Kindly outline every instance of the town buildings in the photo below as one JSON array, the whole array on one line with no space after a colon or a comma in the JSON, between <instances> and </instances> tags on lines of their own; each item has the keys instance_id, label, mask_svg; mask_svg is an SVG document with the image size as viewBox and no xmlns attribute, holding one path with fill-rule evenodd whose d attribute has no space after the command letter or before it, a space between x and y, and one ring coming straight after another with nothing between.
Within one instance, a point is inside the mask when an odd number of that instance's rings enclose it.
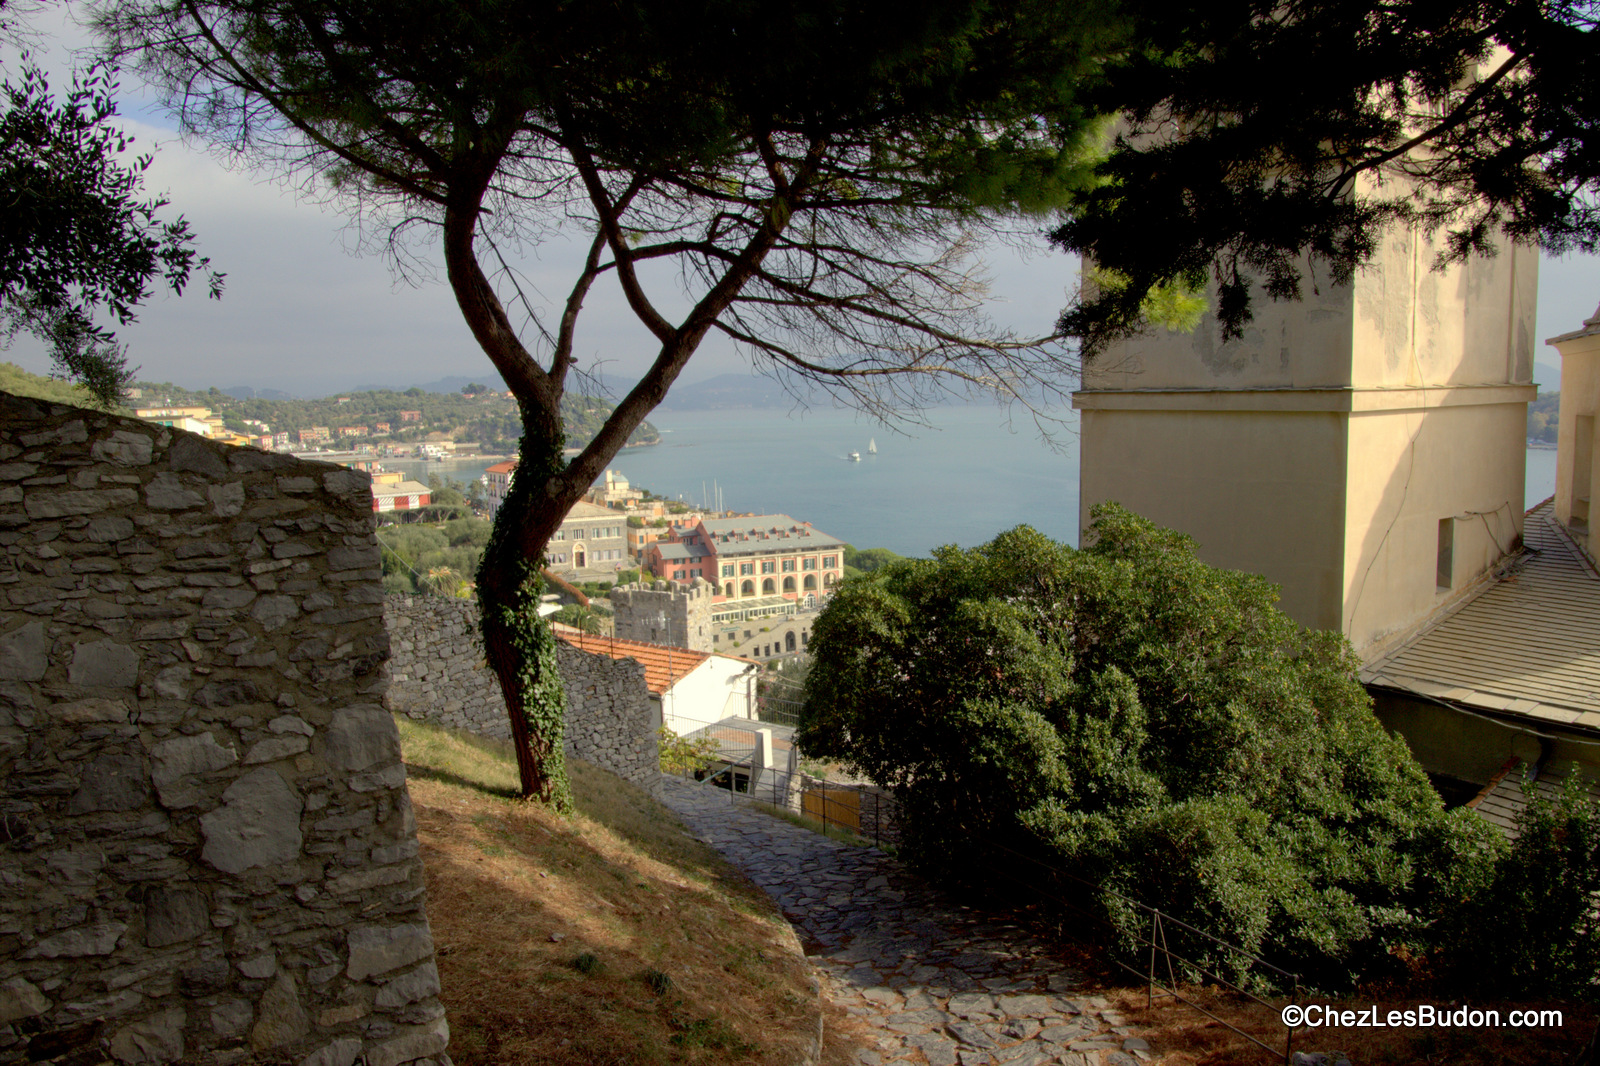
<instances>
[{"instance_id":1,"label":"town buildings","mask_svg":"<svg viewBox=\"0 0 1600 1066\"><path fill-rule=\"evenodd\" d=\"M592 571L598 575L613 574L629 565L625 535L626 521L622 513L579 500L570 510L547 547L547 569L557 573Z\"/></svg>"},{"instance_id":2,"label":"town buildings","mask_svg":"<svg viewBox=\"0 0 1600 1066\"><path fill-rule=\"evenodd\" d=\"M807 609L819 605L843 576L843 542L785 514L768 515L702 519L690 530L673 532L671 538L647 545L641 560L655 575L679 582L703 578L718 587L718 601L752 601L768 598Z\"/></svg>"}]
</instances>

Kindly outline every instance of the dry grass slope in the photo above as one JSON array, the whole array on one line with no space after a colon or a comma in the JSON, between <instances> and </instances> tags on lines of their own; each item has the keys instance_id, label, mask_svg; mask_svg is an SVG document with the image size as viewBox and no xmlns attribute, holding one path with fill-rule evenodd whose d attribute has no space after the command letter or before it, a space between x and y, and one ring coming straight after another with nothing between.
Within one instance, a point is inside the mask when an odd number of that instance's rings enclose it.
<instances>
[{"instance_id":1,"label":"dry grass slope","mask_svg":"<svg viewBox=\"0 0 1600 1066\"><path fill-rule=\"evenodd\" d=\"M452 1030L451 1055L460 1065L709 1063L797 1064L811 1052L818 1028L818 1003L800 946L768 897L696 839L648 795L607 773L580 763L571 767L579 814L567 820L515 799L515 765L505 750L399 720L428 882L429 911Z\"/></svg>"}]
</instances>

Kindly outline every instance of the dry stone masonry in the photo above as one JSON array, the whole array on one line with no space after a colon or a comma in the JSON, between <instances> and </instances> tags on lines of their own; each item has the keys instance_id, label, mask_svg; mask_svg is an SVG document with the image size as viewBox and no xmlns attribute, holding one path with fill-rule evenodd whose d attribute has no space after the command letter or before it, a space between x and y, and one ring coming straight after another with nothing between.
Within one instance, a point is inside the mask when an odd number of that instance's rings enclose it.
<instances>
[{"instance_id":1,"label":"dry stone masonry","mask_svg":"<svg viewBox=\"0 0 1600 1066\"><path fill-rule=\"evenodd\" d=\"M477 637L477 606L467 601L428 597L392 596L386 600L385 614L391 637L389 709L413 718L495 739L509 739L510 727L497 681L485 663ZM658 782L657 715L645 682L641 663L592 654L557 641L557 660L567 694L565 745L568 756L579 758L612 772L643 789L654 790Z\"/></svg>"},{"instance_id":2,"label":"dry stone masonry","mask_svg":"<svg viewBox=\"0 0 1600 1066\"><path fill-rule=\"evenodd\" d=\"M0 393L0 1063L284 1063L306 1066L445 1064L448 1033L424 906L422 869L394 721L381 704L387 639L367 477L341 468L229 447L146 423Z\"/></svg>"}]
</instances>

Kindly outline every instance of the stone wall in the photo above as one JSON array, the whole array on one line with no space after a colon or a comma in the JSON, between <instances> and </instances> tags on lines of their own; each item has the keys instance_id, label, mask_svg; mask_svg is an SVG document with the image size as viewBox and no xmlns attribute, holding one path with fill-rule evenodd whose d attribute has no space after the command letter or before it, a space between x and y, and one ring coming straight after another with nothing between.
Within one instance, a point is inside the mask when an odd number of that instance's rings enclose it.
<instances>
[{"instance_id":1,"label":"stone wall","mask_svg":"<svg viewBox=\"0 0 1600 1066\"><path fill-rule=\"evenodd\" d=\"M447 1031L425 906L421 861L394 721L381 705L387 639L367 476L336 467L224 446L152 424L0 394L0 1063L290 1063L307 1066L446 1064Z\"/></svg>"},{"instance_id":2,"label":"stone wall","mask_svg":"<svg viewBox=\"0 0 1600 1066\"><path fill-rule=\"evenodd\" d=\"M390 709L413 718L496 739L508 739L511 731L495 675L485 665L477 637L477 605L468 601L416 596L391 596L386 599L385 614L391 637L390 685L386 702ZM566 754L600 766L641 787L654 790L659 777L655 713L644 677L644 667L637 662L587 653L558 640L557 659L567 693Z\"/></svg>"},{"instance_id":3,"label":"stone wall","mask_svg":"<svg viewBox=\"0 0 1600 1066\"><path fill-rule=\"evenodd\" d=\"M618 638L682 647L708 652L713 650L711 614L716 587L701 577L689 583L661 580L650 583L635 583L614 588L608 595L614 610L614 630Z\"/></svg>"}]
</instances>

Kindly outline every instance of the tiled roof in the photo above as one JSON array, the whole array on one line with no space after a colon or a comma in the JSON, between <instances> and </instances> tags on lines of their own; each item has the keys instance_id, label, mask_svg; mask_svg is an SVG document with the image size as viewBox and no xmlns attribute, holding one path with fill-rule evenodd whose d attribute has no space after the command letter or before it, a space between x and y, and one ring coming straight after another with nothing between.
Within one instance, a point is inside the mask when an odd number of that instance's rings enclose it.
<instances>
[{"instance_id":1,"label":"tiled roof","mask_svg":"<svg viewBox=\"0 0 1600 1066\"><path fill-rule=\"evenodd\" d=\"M517 467L517 460L512 460L491 465L486 468L486 473L510 473Z\"/></svg>"},{"instance_id":2,"label":"tiled roof","mask_svg":"<svg viewBox=\"0 0 1600 1066\"><path fill-rule=\"evenodd\" d=\"M665 561L685 561L691 558L710 558L707 550L696 547L692 550L686 545L676 542L659 542L652 542L651 548L660 553L661 558Z\"/></svg>"},{"instance_id":3,"label":"tiled roof","mask_svg":"<svg viewBox=\"0 0 1600 1066\"><path fill-rule=\"evenodd\" d=\"M621 513L605 507L583 501L577 501L568 512L565 520L586 519L600 517L613 517L620 518L624 517Z\"/></svg>"},{"instance_id":4,"label":"tiled roof","mask_svg":"<svg viewBox=\"0 0 1600 1066\"><path fill-rule=\"evenodd\" d=\"M834 548L842 545L842 541L783 514L702 520L701 524L712 538L719 555L736 555L788 550L805 550Z\"/></svg>"},{"instance_id":5,"label":"tiled roof","mask_svg":"<svg viewBox=\"0 0 1600 1066\"><path fill-rule=\"evenodd\" d=\"M634 659L644 664L647 687L651 693L659 696L711 657L709 653L651 643L586 634L564 626L556 626L557 637L573 646L590 653L609 655L616 659Z\"/></svg>"},{"instance_id":6,"label":"tiled roof","mask_svg":"<svg viewBox=\"0 0 1600 1066\"><path fill-rule=\"evenodd\" d=\"M1516 818L1527 807L1527 794L1523 787L1530 770L1522 760L1513 756L1467 806L1501 830L1509 839L1516 839ZM1530 782L1533 793L1547 800L1555 800L1561 795L1569 767L1548 767ZM1591 802L1600 802L1600 783L1585 777L1583 789Z\"/></svg>"},{"instance_id":7,"label":"tiled roof","mask_svg":"<svg viewBox=\"0 0 1600 1066\"><path fill-rule=\"evenodd\" d=\"M375 484L372 489L372 495L377 496L420 495L428 494L432 491L429 486L412 480L404 480L397 483L385 483Z\"/></svg>"},{"instance_id":8,"label":"tiled roof","mask_svg":"<svg viewBox=\"0 0 1600 1066\"><path fill-rule=\"evenodd\" d=\"M1379 657L1362 670L1361 680L1369 685L1416 694L1474 711L1539 726L1567 726L1600 731L1600 576L1554 518L1549 500L1527 513L1524 532L1525 552L1476 594L1407 641Z\"/></svg>"}]
</instances>

